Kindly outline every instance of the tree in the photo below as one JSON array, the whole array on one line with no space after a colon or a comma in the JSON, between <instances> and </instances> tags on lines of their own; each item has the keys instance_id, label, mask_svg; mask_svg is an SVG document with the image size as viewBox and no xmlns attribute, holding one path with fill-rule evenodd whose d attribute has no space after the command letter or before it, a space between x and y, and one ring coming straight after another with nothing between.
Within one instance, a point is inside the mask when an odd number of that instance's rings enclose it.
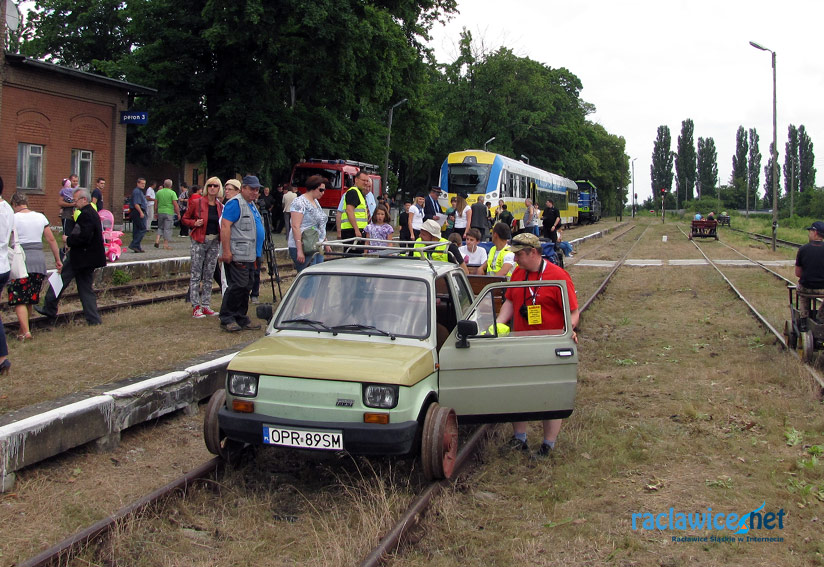
<instances>
[{"instance_id":1,"label":"tree","mask_svg":"<svg viewBox=\"0 0 824 567\"><path fill-rule=\"evenodd\" d=\"M815 182L816 170L814 166L815 158L813 150L813 144L808 134L804 125L800 125L798 129L798 139L799 161L798 176L799 186L802 191L815 187Z\"/></svg>"},{"instance_id":2,"label":"tree","mask_svg":"<svg viewBox=\"0 0 824 567\"><path fill-rule=\"evenodd\" d=\"M713 137L705 138L698 137L697 163L698 193L698 197L711 197L715 195L715 189L718 183L717 152Z\"/></svg>"},{"instance_id":3,"label":"tree","mask_svg":"<svg viewBox=\"0 0 824 567\"><path fill-rule=\"evenodd\" d=\"M656 196L660 195L662 189L671 190L673 178L673 158L674 154L671 150L671 136L669 127L665 125L658 126L656 141L654 143L651 168L650 167L652 190L652 194Z\"/></svg>"},{"instance_id":4,"label":"tree","mask_svg":"<svg viewBox=\"0 0 824 567\"><path fill-rule=\"evenodd\" d=\"M774 154L774 146L772 142L770 144L770 156L764 169L764 187L765 191L764 200L764 208L771 209L773 208L773 189L772 180L774 160L773 156ZM780 186L780 176L781 172L779 167L776 172L777 178L776 180L777 186Z\"/></svg>"},{"instance_id":5,"label":"tree","mask_svg":"<svg viewBox=\"0 0 824 567\"><path fill-rule=\"evenodd\" d=\"M788 128L788 139L785 145L785 159L783 169L785 180L785 193L788 195L797 192L798 187L799 165L799 155L798 130L794 125L790 124Z\"/></svg>"},{"instance_id":6,"label":"tree","mask_svg":"<svg viewBox=\"0 0 824 567\"><path fill-rule=\"evenodd\" d=\"M748 187L746 205L746 210L749 211L750 205L750 200L752 198L753 208L756 208L758 196L761 161L762 156L759 149L759 137L755 128L749 129L749 145L748 168Z\"/></svg>"},{"instance_id":7,"label":"tree","mask_svg":"<svg viewBox=\"0 0 824 567\"><path fill-rule=\"evenodd\" d=\"M729 205L742 208L746 205L746 197L748 182L748 168L747 164L748 152L748 148L747 133L743 126L739 126L736 135L736 150L732 162L732 169L730 181L732 188L732 193L729 198Z\"/></svg>"},{"instance_id":8,"label":"tree","mask_svg":"<svg viewBox=\"0 0 824 567\"><path fill-rule=\"evenodd\" d=\"M692 200L694 197L694 189L696 178L696 153L694 139L694 124L692 119L687 119L682 122L681 133L678 138L677 147L677 156L675 161L677 182L676 183L676 202L679 202L678 196L683 194L683 200Z\"/></svg>"}]
</instances>

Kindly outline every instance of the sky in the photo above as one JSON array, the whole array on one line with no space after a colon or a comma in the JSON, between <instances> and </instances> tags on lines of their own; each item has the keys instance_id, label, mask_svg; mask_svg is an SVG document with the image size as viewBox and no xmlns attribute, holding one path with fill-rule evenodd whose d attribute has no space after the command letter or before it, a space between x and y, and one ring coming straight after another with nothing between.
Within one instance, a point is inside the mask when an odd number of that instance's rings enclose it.
<instances>
[{"instance_id":1,"label":"sky","mask_svg":"<svg viewBox=\"0 0 824 567\"><path fill-rule=\"evenodd\" d=\"M435 25L430 44L441 63L455 59L460 31L465 28L491 52L504 45L520 56L528 57L554 68L566 67L583 81L581 97L598 109L587 118L626 140L626 153L634 160L635 190L640 202L651 195L650 169L653 146L659 125L669 126L672 138L672 151L676 151L682 121L691 117L695 126L694 137L715 138L720 183L729 182L737 128L757 128L762 161L759 184L762 189L772 135L772 70L770 53L749 46L750 40L777 52L777 132L779 163L783 164L788 124L804 124L815 148L818 187L824 183L824 60L818 39L824 15L824 3L820 0L787 0L782 3L759 0L563 0L458 0L459 13L444 26Z\"/></svg>"}]
</instances>

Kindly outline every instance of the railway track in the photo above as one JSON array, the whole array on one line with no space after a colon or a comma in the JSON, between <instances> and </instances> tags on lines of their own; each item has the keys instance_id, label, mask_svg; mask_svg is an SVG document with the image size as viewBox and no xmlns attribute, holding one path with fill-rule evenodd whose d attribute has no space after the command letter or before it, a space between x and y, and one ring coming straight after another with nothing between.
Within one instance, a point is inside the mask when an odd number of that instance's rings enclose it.
<instances>
[{"instance_id":1,"label":"railway track","mask_svg":"<svg viewBox=\"0 0 824 567\"><path fill-rule=\"evenodd\" d=\"M817 383L822 392L824 392L824 377L817 369L803 361L803 357L794 348L790 348L784 332L777 330L757 308L727 276L716 263L702 249L696 241L692 240L693 244L706 260L717 272L741 301L745 304L757 321L768 331L773 335L782 348L789 351L802 361L811 378ZM795 283L781 275L759 262L747 256L726 243L721 243L741 256L787 284L791 285ZM686 238L686 234L679 224L679 229Z\"/></svg>"},{"instance_id":2,"label":"railway track","mask_svg":"<svg viewBox=\"0 0 824 567\"><path fill-rule=\"evenodd\" d=\"M752 239L767 243L772 243L772 237L768 235L759 234L729 227L729 230L747 235ZM802 245L794 242L778 239L776 239L776 244L786 247L796 249L800 248Z\"/></svg>"},{"instance_id":3,"label":"railway track","mask_svg":"<svg viewBox=\"0 0 824 567\"><path fill-rule=\"evenodd\" d=\"M139 498L108 517L93 524L26 561L19 563L17 567L36 567L69 563L74 555L80 550L90 546L100 545L116 527L139 515L150 507L160 505L177 495L181 497L192 487L200 482L218 481L223 461L217 457L204 463L173 481ZM371 567L381 564L402 545L410 530L418 526L422 516L444 488L449 486L451 481L443 480L427 484L380 541L360 563L361 567ZM485 425L476 428L469 438L462 446L457 456L455 477L465 472L467 464L489 434L491 428ZM586 311L599 296L605 291L610 280L627 259L637 243L642 240L648 226L635 240L594 292L580 308L581 313ZM616 237L621 237L637 227L633 226Z\"/></svg>"}]
</instances>

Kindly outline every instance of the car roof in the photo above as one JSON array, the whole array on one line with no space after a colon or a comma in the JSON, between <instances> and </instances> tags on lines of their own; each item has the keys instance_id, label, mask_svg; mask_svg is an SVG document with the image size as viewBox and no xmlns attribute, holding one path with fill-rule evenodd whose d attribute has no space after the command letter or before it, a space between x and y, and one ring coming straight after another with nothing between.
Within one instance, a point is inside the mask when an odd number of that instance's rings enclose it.
<instances>
[{"instance_id":1,"label":"car roof","mask_svg":"<svg viewBox=\"0 0 824 567\"><path fill-rule=\"evenodd\" d=\"M350 257L332 260L308 267L304 272L309 273L318 273L333 272L350 274L375 275L382 275L396 277L407 277L429 279L443 275L457 269L457 265L448 262L434 261L430 262L417 258L389 257L374 257Z\"/></svg>"}]
</instances>

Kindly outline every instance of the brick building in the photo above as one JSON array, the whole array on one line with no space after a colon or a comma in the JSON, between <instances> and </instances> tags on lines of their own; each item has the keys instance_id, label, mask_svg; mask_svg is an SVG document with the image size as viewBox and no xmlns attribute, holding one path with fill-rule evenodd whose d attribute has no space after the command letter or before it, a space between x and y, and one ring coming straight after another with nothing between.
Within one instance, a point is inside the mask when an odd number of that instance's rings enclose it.
<instances>
[{"instance_id":1,"label":"brick building","mask_svg":"<svg viewBox=\"0 0 824 567\"><path fill-rule=\"evenodd\" d=\"M53 225L59 225L58 193L63 179L74 173L80 176L81 186L91 189L99 176L107 180L104 203L120 219L125 183L135 183L125 177L126 124L120 124L120 112L128 110L133 95L156 93L153 89L8 53L0 45L0 172L5 184L4 196L8 199L15 190L28 193L30 207L45 214ZM0 18L0 39L5 37L4 18Z\"/></svg>"}]
</instances>

